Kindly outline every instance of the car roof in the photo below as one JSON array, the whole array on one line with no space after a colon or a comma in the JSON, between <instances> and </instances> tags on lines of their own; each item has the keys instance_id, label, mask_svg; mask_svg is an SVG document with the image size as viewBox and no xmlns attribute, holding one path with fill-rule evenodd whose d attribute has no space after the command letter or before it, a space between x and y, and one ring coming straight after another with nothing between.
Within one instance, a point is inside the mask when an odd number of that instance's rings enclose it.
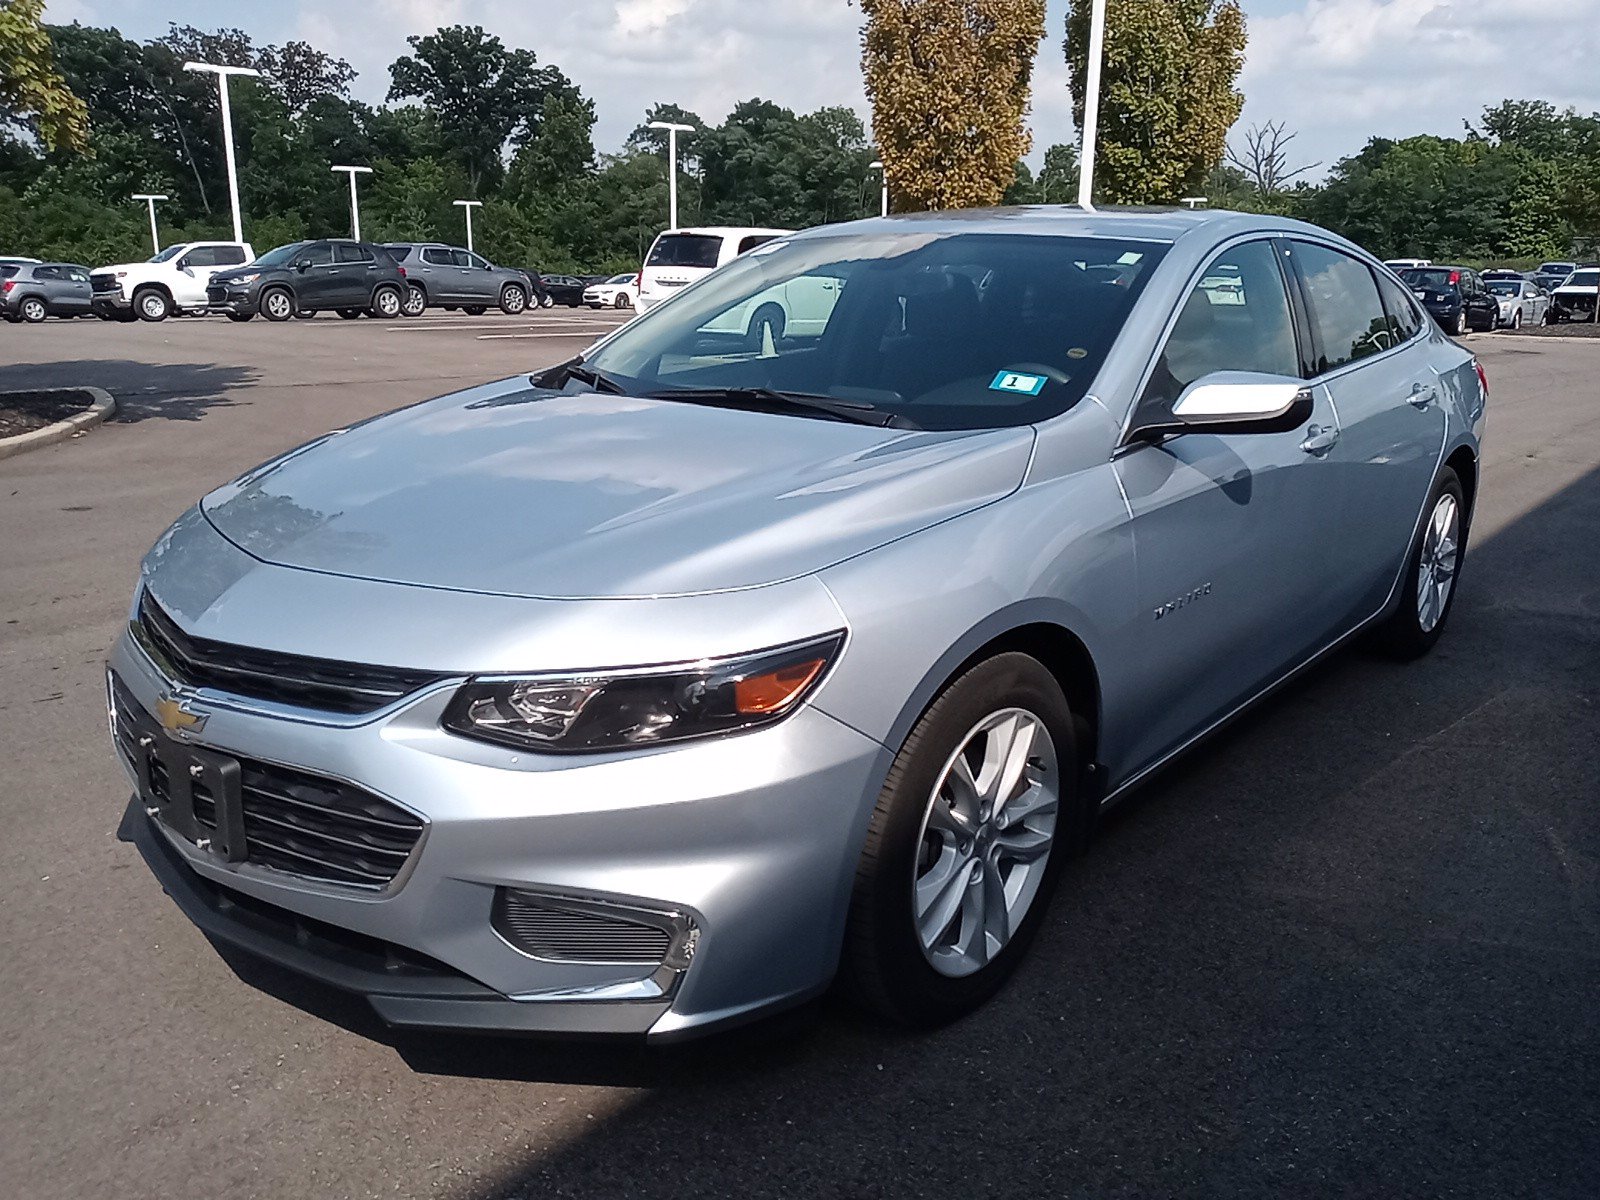
<instances>
[{"instance_id":1,"label":"car roof","mask_svg":"<svg viewBox=\"0 0 1600 1200\"><path fill-rule=\"evenodd\" d=\"M832 236L846 230L863 234L916 232L944 234L987 233L1084 237L1167 243L1174 243L1192 236L1204 241L1217 241L1248 233L1306 235L1349 247L1365 255L1366 251L1325 228L1289 218L1219 209L1119 208L1086 209L1073 205L1032 205L1000 208L954 210L880 217L811 229L795 235L795 239Z\"/></svg>"},{"instance_id":2,"label":"car roof","mask_svg":"<svg viewBox=\"0 0 1600 1200\"><path fill-rule=\"evenodd\" d=\"M795 232L791 230L763 227L707 226L695 226L663 231L663 234L687 234L725 237L758 234L768 234L780 236Z\"/></svg>"}]
</instances>

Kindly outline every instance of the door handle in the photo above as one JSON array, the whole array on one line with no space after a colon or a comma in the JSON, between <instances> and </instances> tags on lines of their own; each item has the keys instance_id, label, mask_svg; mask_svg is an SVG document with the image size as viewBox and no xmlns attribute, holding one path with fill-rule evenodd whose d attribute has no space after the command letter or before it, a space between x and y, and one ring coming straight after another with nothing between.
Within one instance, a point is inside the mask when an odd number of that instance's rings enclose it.
<instances>
[{"instance_id":1,"label":"door handle","mask_svg":"<svg viewBox=\"0 0 1600 1200\"><path fill-rule=\"evenodd\" d=\"M1339 439L1340 435L1338 429L1332 426L1324 427L1312 424L1307 431L1309 436L1301 443L1301 449L1308 454L1320 457L1329 452Z\"/></svg>"},{"instance_id":2,"label":"door handle","mask_svg":"<svg viewBox=\"0 0 1600 1200\"><path fill-rule=\"evenodd\" d=\"M1420 383L1415 383L1407 397L1407 402L1420 410L1426 408L1438 398L1437 388L1432 386L1426 386Z\"/></svg>"}]
</instances>

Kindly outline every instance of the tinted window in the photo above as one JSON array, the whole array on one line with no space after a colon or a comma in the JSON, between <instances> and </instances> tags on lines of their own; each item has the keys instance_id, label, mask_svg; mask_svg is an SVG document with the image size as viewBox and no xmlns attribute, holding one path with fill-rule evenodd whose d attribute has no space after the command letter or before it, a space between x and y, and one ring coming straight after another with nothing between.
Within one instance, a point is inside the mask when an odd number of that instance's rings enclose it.
<instances>
[{"instance_id":1,"label":"tinted window","mask_svg":"<svg viewBox=\"0 0 1600 1200\"><path fill-rule=\"evenodd\" d=\"M1600 271L1590 269L1576 271L1566 280L1564 286L1594 288L1600 281Z\"/></svg>"},{"instance_id":2,"label":"tinted window","mask_svg":"<svg viewBox=\"0 0 1600 1200\"><path fill-rule=\"evenodd\" d=\"M298 242L277 247L263 254L256 260L256 264L265 267L277 267L284 266L298 259L308 243Z\"/></svg>"},{"instance_id":3,"label":"tinted window","mask_svg":"<svg viewBox=\"0 0 1600 1200\"><path fill-rule=\"evenodd\" d=\"M1393 344L1387 315L1383 309L1372 273L1365 264L1345 254L1309 243L1295 242L1295 253L1309 300L1311 322L1320 342L1318 374L1380 352Z\"/></svg>"},{"instance_id":4,"label":"tinted window","mask_svg":"<svg viewBox=\"0 0 1600 1200\"><path fill-rule=\"evenodd\" d=\"M773 234L747 235L738 244L736 253L742 255L750 250L774 240L778 235Z\"/></svg>"},{"instance_id":5,"label":"tinted window","mask_svg":"<svg viewBox=\"0 0 1600 1200\"><path fill-rule=\"evenodd\" d=\"M672 388L765 388L821 395L897 413L927 429L976 429L1026 424L1061 413L1081 399L1165 246L1121 240L977 233L940 236L920 231L887 235L840 235L800 239L773 252L741 257L621 331L589 360L635 393L669 395Z\"/></svg>"},{"instance_id":6,"label":"tinted window","mask_svg":"<svg viewBox=\"0 0 1600 1200\"><path fill-rule=\"evenodd\" d=\"M180 266L191 268L211 267L217 265L216 250L210 247L199 247L188 252L180 261Z\"/></svg>"},{"instance_id":7,"label":"tinted window","mask_svg":"<svg viewBox=\"0 0 1600 1200\"><path fill-rule=\"evenodd\" d=\"M370 250L363 245L356 243L341 242L336 244L336 261L343 263L370 263L375 261L374 256Z\"/></svg>"},{"instance_id":8,"label":"tinted window","mask_svg":"<svg viewBox=\"0 0 1600 1200\"><path fill-rule=\"evenodd\" d=\"M1437 268L1418 268L1401 272L1400 277L1407 285L1415 289L1439 292L1444 292L1457 286L1461 277L1459 271Z\"/></svg>"},{"instance_id":9,"label":"tinted window","mask_svg":"<svg viewBox=\"0 0 1600 1200\"><path fill-rule=\"evenodd\" d=\"M439 266L455 266L455 258L450 250L439 248L425 248L422 252L422 259L424 263Z\"/></svg>"},{"instance_id":10,"label":"tinted window","mask_svg":"<svg viewBox=\"0 0 1600 1200\"><path fill-rule=\"evenodd\" d=\"M243 248L235 246L221 246L214 248L215 264L220 265L242 265L246 260Z\"/></svg>"},{"instance_id":11,"label":"tinted window","mask_svg":"<svg viewBox=\"0 0 1600 1200\"><path fill-rule=\"evenodd\" d=\"M677 233L660 235L651 250L646 266L713 268L717 266L723 238L715 235Z\"/></svg>"},{"instance_id":12,"label":"tinted window","mask_svg":"<svg viewBox=\"0 0 1600 1200\"><path fill-rule=\"evenodd\" d=\"M306 246L296 257L296 262L304 262L314 265L326 265L333 261L332 247L327 243L314 243Z\"/></svg>"},{"instance_id":13,"label":"tinted window","mask_svg":"<svg viewBox=\"0 0 1600 1200\"><path fill-rule=\"evenodd\" d=\"M1286 292L1275 249L1268 241L1250 242L1223 252L1204 271L1196 287L1187 297L1144 394L1148 401L1174 403L1185 387L1213 371L1247 371L1294 377L1300 376L1299 355Z\"/></svg>"},{"instance_id":14,"label":"tinted window","mask_svg":"<svg viewBox=\"0 0 1600 1200\"><path fill-rule=\"evenodd\" d=\"M1410 294L1402 287L1386 276L1378 274L1378 284L1385 309L1397 341L1404 341L1416 335L1423 326L1423 319Z\"/></svg>"},{"instance_id":15,"label":"tinted window","mask_svg":"<svg viewBox=\"0 0 1600 1200\"><path fill-rule=\"evenodd\" d=\"M52 266L38 266L33 269L33 276L36 280L55 281L62 279L62 273L59 267Z\"/></svg>"},{"instance_id":16,"label":"tinted window","mask_svg":"<svg viewBox=\"0 0 1600 1200\"><path fill-rule=\"evenodd\" d=\"M75 282L79 282L86 283L90 282L90 275L86 268L75 266L66 269L67 278Z\"/></svg>"},{"instance_id":17,"label":"tinted window","mask_svg":"<svg viewBox=\"0 0 1600 1200\"><path fill-rule=\"evenodd\" d=\"M461 265L480 270L488 269L490 265L485 259L471 252L458 251L461 261Z\"/></svg>"},{"instance_id":18,"label":"tinted window","mask_svg":"<svg viewBox=\"0 0 1600 1200\"><path fill-rule=\"evenodd\" d=\"M10 278L18 274L20 267L14 264L0 264L0 279Z\"/></svg>"},{"instance_id":19,"label":"tinted window","mask_svg":"<svg viewBox=\"0 0 1600 1200\"><path fill-rule=\"evenodd\" d=\"M405 261L412 252L413 247L403 244L388 244L383 247L393 260L398 263Z\"/></svg>"}]
</instances>

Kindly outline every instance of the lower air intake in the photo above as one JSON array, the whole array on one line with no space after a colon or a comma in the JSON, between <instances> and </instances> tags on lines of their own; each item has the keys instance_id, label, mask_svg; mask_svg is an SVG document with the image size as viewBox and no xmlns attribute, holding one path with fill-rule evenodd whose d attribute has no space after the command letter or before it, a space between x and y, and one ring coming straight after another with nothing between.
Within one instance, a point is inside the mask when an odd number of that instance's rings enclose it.
<instances>
[{"instance_id":1,"label":"lower air intake","mask_svg":"<svg viewBox=\"0 0 1600 1200\"><path fill-rule=\"evenodd\" d=\"M617 905L555 897L501 888L496 896L492 924L501 937L523 953L546 960L590 963L656 965L662 963L687 927L679 914L632 909Z\"/></svg>"}]
</instances>

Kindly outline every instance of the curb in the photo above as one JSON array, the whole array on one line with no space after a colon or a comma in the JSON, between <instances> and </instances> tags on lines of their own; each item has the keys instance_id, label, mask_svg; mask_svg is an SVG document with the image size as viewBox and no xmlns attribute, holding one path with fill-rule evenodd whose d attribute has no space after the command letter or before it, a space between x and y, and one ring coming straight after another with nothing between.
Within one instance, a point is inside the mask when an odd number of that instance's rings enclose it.
<instances>
[{"instance_id":1,"label":"curb","mask_svg":"<svg viewBox=\"0 0 1600 1200\"><path fill-rule=\"evenodd\" d=\"M1533 343L1588 344L1600 346L1600 337L1548 335L1534 335L1503 333L1496 333L1492 335L1494 341L1513 341Z\"/></svg>"},{"instance_id":2,"label":"curb","mask_svg":"<svg viewBox=\"0 0 1600 1200\"><path fill-rule=\"evenodd\" d=\"M88 393L92 398L91 406L84 411L40 429L0 439L0 460L67 439L79 432L101 424L116 411L116 402L110 393L101 388L90 386L44 389L29 389L38 392L67 392Z\"/></svg>"}]
</instances>

